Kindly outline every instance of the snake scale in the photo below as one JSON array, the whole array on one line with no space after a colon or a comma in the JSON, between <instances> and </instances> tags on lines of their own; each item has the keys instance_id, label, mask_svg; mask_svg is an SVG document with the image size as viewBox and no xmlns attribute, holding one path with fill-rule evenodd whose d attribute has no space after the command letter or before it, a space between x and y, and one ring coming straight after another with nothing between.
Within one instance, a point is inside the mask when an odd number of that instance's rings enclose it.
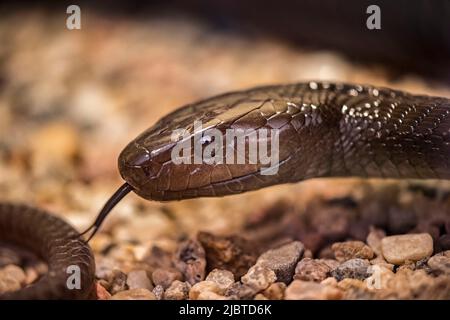
<instances>
[{"instance_id":1,"label":"snake scale","mask_svg":"<svg viewBox=\"0 0 450 320\"><path fill-rule=\"evenodd\" d=\"M386 88L358 85L320 82L267 86L223 94L182 107L166 116L131 142L121 153L118 160L119 170L125 182L106 204L89 230L95 233L108 213L121 198L131 191L146 199L162 201L231 195L278 184L291 183L318 177L378 177L389 178L450 179L450 100L446 98L411 94ZM91 290L94 277L94 263L92 254L86 243L75 236L77 232L62 221L37 209L9 204L0 204L0 240L14 243L26 247L41 256L49 264L49 274L27 288L0 296L4 298L86 298ZM205 129L215 128L223 132L227 129L277 129L279 133L279 163L277 174L265 175L260 172L261 164L195 163L176 164L171 159L171 152L177 142L172 140L172 132L183 127L194 141L197 137L193 127L194 121L201 121ZM66 289L67 265L81 265L82 275L82 287L79 291ZM202 140L205 148L209 140Z\"/></svg>"}]
</instances>

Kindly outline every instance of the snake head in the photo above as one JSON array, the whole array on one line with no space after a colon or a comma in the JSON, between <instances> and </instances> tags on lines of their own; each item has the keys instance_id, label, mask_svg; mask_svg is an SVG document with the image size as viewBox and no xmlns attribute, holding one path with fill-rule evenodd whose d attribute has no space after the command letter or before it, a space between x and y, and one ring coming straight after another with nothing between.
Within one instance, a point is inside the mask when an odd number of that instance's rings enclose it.
<instances>
[{"instance_id":1,"label":"snake head","mask_svg":"<svg viewBox=\"0 0 450 320\"><path fill-rule=\"evenodd\" d=\"M161 201L233 194L274 184L274 179L266 176L270 169L277 173L278 151L274 149L276 136L267 123L262 107L269 110L268 101L265 96L249 97L247 92L235 92L216 97L183 107L163 118L152 127L141 134L126 147L119 156L119 170L124 180L131 185L137 194L147 199ZM265 143L266 150L264 162L260 154L262 143Z\"/></svg>"}]
</instances>

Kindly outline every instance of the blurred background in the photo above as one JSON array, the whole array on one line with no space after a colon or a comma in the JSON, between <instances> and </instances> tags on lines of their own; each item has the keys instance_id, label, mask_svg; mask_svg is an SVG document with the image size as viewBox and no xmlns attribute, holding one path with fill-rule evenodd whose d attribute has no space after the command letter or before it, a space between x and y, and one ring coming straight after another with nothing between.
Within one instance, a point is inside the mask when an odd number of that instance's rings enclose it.
<instances>
[{"instance_id":1,"label":"blurred background","mask_svg":"<svg viewBox=\"0 0 450 320\"><path fill-rule=\"evenodd\" d=\"M173 0L148 2L136 1L76 1L81 9L81 30L68 30L66 8L73 3L49 1L38 4L31 1L0 5L0 199L28 203L49 209L67 218L80 229L89 224L103 204L121 183L117 168L117 155L129 141L164 115L187 103L219 93L259 85L314 80L325 80L380 85L417 93L450 97L450 1L242 1ZM229 234L258 223L270 208L285 210L278 203L285 201L289 210L306 211L311 200L351 196L357 199L373 197L383 206L383 195L392 194L392 189L377 186L394 182L375 182L318 180L295 185L273 187L262 191L220 199L199 199L173 203L147 202L132 194L115 209L93 246L99 252L112 242L120 244L117 256L126 261L127 244L133 243L132 252L155 243L173 249L176 240L204 230L219 234ZM401 198L402 204L424 211L435 210L424 195L406 195ZM381 7L381 30L368 30L366 9L372 3ZM301 239L315 250L322 248L325 243L312 234L310 239ZM325 232L326 222L319 219L320 232ZM374 212L388 212L375 204ZM372 190L381 190L379 199ZM437 211L447 210L436 204ZM358 236L365 237L366 227ZM272 221L281 221L280 216L275 216ZM443 189L449 185L440 181ZM367 227L372 221L362 223Z\"/></svg>"}]
</instances>

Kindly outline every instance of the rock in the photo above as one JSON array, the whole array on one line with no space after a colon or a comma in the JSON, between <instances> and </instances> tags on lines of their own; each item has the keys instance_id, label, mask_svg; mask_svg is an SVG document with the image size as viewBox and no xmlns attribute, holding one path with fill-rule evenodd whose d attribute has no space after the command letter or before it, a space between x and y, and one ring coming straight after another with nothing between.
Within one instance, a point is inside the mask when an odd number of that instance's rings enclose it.
<instances>
[{"instance_id":1,"label":"rock","mask_svg":"<svg viewBox=\"0 0 450 320\"><path fill-rule=\"evenodd\" d=\"M380 265L372 265L368 268L368 272L370 276L364 280L365 283L368 289L387 289L389 282L395 275L391 269L384 264Z\"/></svg>"},{"instance_id":2,"label":"rock","mask_svg":"<svg viewBox=\"0 0 450 320\"><path fill-rule=\"evenodd\" d=\"M371 248L361 241L347 241L345 242L338 242L333 244L332 247L336 260L343 262L352 259L356 258L365 259L372 259L374 254Z\"/></svg>"},{"instance_id":3,"label":"rock","mask_svg":"<svg viewBox=\"0 0 450 320\"><path fill-rule=\"evenodd\" d=\"M272 284L266 289L262 292L265 297L270 300L282 300L284 296L284 293L286 289L286 284L283 282L277 282Z\"/></svg>"},{"instance_id":4,"label":"rock","mask_svg":"<svg viewBox=\"0 0 450 320\"><path fill-rule=\"evenodd\" d=\"M197 300L201 292L207 291L219 294L221 293L221 289L219 287L215 282L211 281L202 281L197 283L192 286L189 292L189 299L193 300Z\"/></svg>"},{"instance_id":5,"label":"rock","mask_svg":"<svg viewBox=\"0 0 450 320\"><path fill-rule=\"evenodd\" d=\"M285 294L285 299L288 300L334 300L341 299L343 295L342 291L334 287L321 284L315 282L298 280L294 280L286 289Z\"/></svg>"},{"instance_id":6,"label":"rock","mask_svg":"<svg viewBox=\"0 0 450 320\"><path fill-rule=\"evenodd\" d=\"M270 284L274 283L277 279L275 272L271 269L259 264L254 265L256 266L251 267L247 273L241 278L241 282L249 286L258 292L263 290L267 288Z\"/></svg>"},{"instance_id":7,"label":"rock","mask_svg":"<svg viewBox=\"0 0 450 320\"><path fill-rule=\"evenodd\" d=\"M172 263L173 261L173 254L170 252L163 249L158 246L152 246L150 250L145 254L142 260L144 262L151 268L153 269L162 268L162 269L169 268L173 267Z\"/></svg>"},{"instance_id":8,"label":"rock","mask_svg":"<svg viewBox=\"0 0 450 320\"><path fill-rule=\"evenodd\" d=\"M348 278L346 278L337 283L337 287L343 290L345 299L355 300L356 299L370 299L372 296L372 294L366 284L366 283L360 280L356 279Z\"/></svg>"},{"instance_id":9,"label":"rock","mask_svg":"<svg viewBox=\"0 0 450 320\"><path fill-rule=\"evenodd\" d=\"M300 260L295 268L295 272L294 279L299 280L310 281L314 281L319 282L327 278L331 270L329 266L320 259L315 259L305 258Z\"/></svg>"},{"instance_id":10,"label":"rock","mask_svg":"<svg viewBox=\"0 0 450 320\"><path fill-rule=\"evenodd\" d=\"M264 266L274 271L278 280L287 284L291 282L293 277L295 268L298 262L302 256L304 251L304 247L302 243L298 241L294 241L274 249L269 250L262 254L258 259L256 264Z\"/></svg>"},{"instance_id":11,"label":"rock","mask_svg":"<svg viewBox=\"0 0 450 320\"><path fill-rule=\"evenodd\" d=\"M96 257L95 269L95 274L98 279L105 279L103 280L111 279L114 275L114 270L117 270L118 266L118 264L114 259L106 257L100 255L99 257Z\"/></svg>"},{"instance_id":12,"label":"rock","mask_svg":"<svg viewBox=\"0 0 450 320\"><path fill-rule=\"evenodd\" d=\"M329 277L320 282L321 284L326 285L333 286L337 286L337 282L336 278L332 277Z\"/></svg>"},{"instance_id":13,"label":"rock","mask_svg":"<svg viewBox=\"0 0 450 320\"><path fill-rule=\"evenodd\" d=\"M150 291L146 289L140 288L138 289L134 289L122 291L115 294L110 298L113 300L156 300L156 296Z\"/></svg>"},{"instance_id":14,"label":"rock","mask_svg":"<svg viewBox=\"0 0 450 320\"><path fill-rule=\"evenodd\" d=\"M154 285L160 285L165 289L167 289L175 280L179 280L179 281L183 280L183 276L177 269L171 268L166 269L158 268L152 274L152 278Z\"/></svg>"},{"instance_id":15,"label":"rock","mask_svg":"<svg viewBox=\"0 0 450 320\"><path fill-rule=\"evenodd\" d=\"M164 294L165 290L164 289L161 285L157 285L157 287L156 285L152 291L154 293L157 300L162 300L164 298Z\"/></svg>"},{"instance_id":16,"label":"rock","mask_svg":"<svg viewBox=\"0 0 450 320\"><path fill-rule=\"evenodd\" d=\"M150 290L150 291L153 290L153 286L150 280L147 275L147 272L144 270L134 270L130 272L129 272L127 276L127 280L126 282L129 289L133 289L142 288Z\"/></svg>"},{"instance_id":17,"label":"rock","mask_svg":"<svg viewBox=\"0 0 450 320\"><path fill-rule=\"evenodd\" d=\"M115 294L121 291L123 291L127 289L127 275L121 271L119 270L114 270L111 278L107 279L110 289L109 288L110 293L114 295Z\"/></svg>"},{"instance_id":18,"label":"rock","mask_svg":"<svg viewBox=\"0 0 450 320\"><path fill-rule=\"evenodd\" d=\"M111 294L98 282L96 282L95 285L95 290L96 298L99 300L108 300L111 298Z\"/></svg>"},{"instance_id":19,"label":"rock","mask_svg":"<svg viewBox=\"0 0 450 320\"><path fill-rule=\"evenodd\" d=\"M175 256L175 265L178 270L184 275L184 279L192 285L204 279L205 275L206 261L205 256L205 252L203 248L200 243L194 240L189 240L180 244L179 248Z\"/></svg>"},{"instance_id":20,"label":"rock","mask_svg":"<svg viewBox=\"0 0 450 320\"><path fill-rule=\"evenodd\" d=\"M8 265L0 269L0 293L4 293L6 292L19 290L26 281L26 276L23 270L17 266L13 265Z\"/></svg>"},{"instance_id":21,"label":"rock","mask_svg":"<svg viewBox=\"0 0 450 320\"><path fill-rule=\"evenodd\" d=\"M367 271L370 264L367 260L356 258L354 259L348 260L340 265L336 268L331 271L331 275L339 281L345 278L351 278L358 279L362 280L368 277L369 275Z\"/></svg>"},{"instance_id":22,"label":"rock","mask_svg":"<svg viewBox=\"0 0 450 320\"><path fill-rule=\"evenodd\" d=\"M225 297L226 296L232 299L239 300L248 300L253 299L257 292L251 287L247 285L243 284L239 282L235 282L232 286L229 287L225 293Z\"/></svg>"},{"instance_id":23,"label":"rock","mask_svg":"<svg viewBox=\"0 0 450 320\"><path fill-rule=\"evenodd\" d=\"M428 265L432 271L438 274L445 274L450 275L450 251L445 251L449 254L442 253L432 256L427 262Z\"/></svg>"},{"instance_id":24,"label":"rock","mask_svg":"<svg viewBox=\"0 0 450 320\"><path fill-rule=\"evenodd\" d=\"M187 282L182 282L178 280L175 280L166 290L164 294L164 299L169 300L185 300L189 298L189 292L191 288L191 285Z\"/></svg>"},{"instance_id":25,"label":"rock","mask_svg":"<svg viewBox=\"0 0 450 320\"><path fill-rule=\"evenodd\" d=\"M371 227L369 234L367 235L366 242L377 256L381 255L381 241L386 235L384 231L380 229L378 229Z\"/></svg>"},{"instance_id":26,"label":"rock","mask_svg":"<svg viewBox=\"0 0 450 320\"><path fill-rule=\"evenodd\" d=\"M268 298L262 294L257 294L254 298L254 300L268 300Z\"/></svg>"},{"instance_id":27,"label":"rock","mask_svg":"<svg viewBox=\"0 0 450 320\"><path fill-rule=\"evenodd\" d=\"M226 290L233 285L234 281L234 276L230 271L218 269L215 269L210 272L206 278L206 281L211 281L216 283L220 289L223 294Z\"/></svg>"},{"instance_id":28,"label":"rock","mask_svg":"<svg viewBox=\"0 0 450 320\"><path fill-rule=\"evenodd\" d=\"M15 265L8 265L0 269L0 273L6 275L11 278L15 279L19 284L24 285L26 282L26 275L23 269Z\"/></svg>"},{"instance_id":29,"label":"rock","mask_svg":"<svg viewBox=\"0 0 450 320\"><path fill-rule=\"evenodd\" d=\"M197 300L227 300L227 297L220 295L214 292L208 291L203 291L198 295Z\"/></svg>"},{"instance_id":30,"label":"rock","mask_svg":"<svg viewBox=\"0 0 450 320\"><path fill-rule=\"evenodd\" d=\"M234 274L236 278L239 278L246 273L251 266L255 264L257 256L255 246L252 242L248 241L241 237L237 236L227 236L229 237L218 236L205 232L199 232L197 238L205 249L207 262L209 270L216 269L223 269L228 270Z\"/></svg>"},{"instance_id":31,"label":"rock","mask_svg":"<svg viewBox=\"0 0 450 320\"><path fill-rule=\"evenodd\" d=\"M400 265L405 263L405 261L417 261L430 256L433 252L433 239L429 234L423 233L421 234L410 234L391 236L386 237L382 239L382 253L384 258L389 262L393 264Z\"/></svg>"}]
</instances>

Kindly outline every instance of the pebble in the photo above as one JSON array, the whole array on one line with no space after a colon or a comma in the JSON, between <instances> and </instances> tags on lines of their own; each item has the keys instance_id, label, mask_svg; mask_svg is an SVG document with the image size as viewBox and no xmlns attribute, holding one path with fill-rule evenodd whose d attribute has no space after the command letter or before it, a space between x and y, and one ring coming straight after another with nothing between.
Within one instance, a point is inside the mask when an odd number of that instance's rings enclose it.
<instances>
[{"instance_id":1,"label":"pebble","mask_svg":"<svg viewBox=\"0 0 450 320\"><path fill-rule=\"evenodd\" d=\"M338 242L333 244L332 247L336 260L343 262L352 259L356 258L365 259L372 259L374 254L373 250L362 241L346 241L344 242Z\"/></svg>"},{"instance_id":2,"label":"pebble","mask_svg":"<svg viewBox=\"0 0 450 320\"><path fill-rule=\"evenodd\" d=\"M152 278L154 285L160 285L165 289L166 289L176 280L183 280L183 276L177 269L171 268L164 269L160 268L157 268L152 274Z\"/></svg>"},{"instance_id":3,"label":"pebble","mask_svg":"<svg viewBox=\"0 0 450 320\"><path fill-rule=\"evenodd\" d=\"M381 241L386 235L384 231L380 229L378 229L371 227L369 234L367 235L366 242L377 256L381 255Z\"/></svg>"},{"instance_id":4,"label":"pebble","mask_svg":"<svg viewBox=\"0 0 450 320\"><path fill-rule=\"evenodd\" d=\"M334 287L310 281L295 280L286 288L285 295L285 299L288 300L333 300L342 299L343 295L342 291Z\"/></svg>"},{"instance_id":5,"label":"pebble","mask_svg":"<svg viewBox=\"0 0 450 320\"><path fill-rule=\"evenodd\" d=\"M96 282L95 287L96 299L101 300L108 300L111 298L111 294L107 291L105 287L104 287L98 282Z\"/></svg>"},{"instance_id":6,"label":"pebble","mask_svg":"<svg viewBox=\"0 0 450 320\"><path fill-rule=\"evenodd\" d=\"M234 275L229 271L227 270L215 269L210 272L206 278L206 281L210 281L215 282L223 293L234 284Z\"/></svg>"},{"instance_id":7,"label":"pebble","mask_svg":"<svg viewBox=\"0 0 450 320\"><path fill-rule=\"evenodd\" d=\"M446 252L435 255L430 258L427 263L431 270L439 274L441 273L445 274L450 275L450 250L447 250Z\"/></svg>"},{"instance_id":8,"label":"pebble","mask_svg":"<svg viewBox=\"0 0 450 320\"><path fill-rule=\"evenodd\" d=\"M269 300L267 297L262 294L257 294L256 296L255 294L254 300Z\"/></svg>"},{"instance_id":9,"label":"pebble","mask_svg":"<svg viewBox=\"0 0 450 320\"><path fill-rule=\"evenodd\" d=\"M331 271L331 275L339 281L345 278L351 278L358 279L362 280L368 277L369 275L367 271L370 264L367 260L365 260L358 258L348 260L337 267Z\"/></svg>"},{"instance_id":10,"label":"pebble","mask_svg":"<svg viewBox=\"0 0 450 320\"><path fill-rule=\"evenodd\" d=\"M332 269L324 262L320 259L303 258L305 259L300 260L295 268L295 272L294 279L299 280L310 281L314 281L319 282L327 278L327 277Z\"/></svg>"},{"instance_id":11,"label":"pebble","mask_svg":"<svg viewBox=\"0 0 450 320\"><path fill-rule=\"evenodd\" d=\"M139 289L132 289L119 292L115 294L111 297L111 300L156 300L156 295L147 289L141 288L137 288Z\"/></svg>"},{"instance_id":12,"label":"pebble","mask_svg":"<svg viewBox=\"0 0 450 320\"><path fill-rule=\"evenodd\" d=\"M273 249L269 250L262 254L257 260L257 264L264 266L274 271L276 275L278 281L285 282L286 284L291 282L293 277L295 268L298 262L301 258L304 252L304 246L300 241L295 241Z\"/></svg>"},{"instance_id":13,"label":"pebble","mask_svg":"<svg viewBox=\"0 0 450 320\"><path fill-rule=\"evenodd\" d=\"M191 286L188 282L184 282L177 280L175 280L166 290L164 294L164 299L169 300L185 300L189 298L189 292L191 288Z\"/></svg>"},{"instance_id":14,"label":"pebble","mask_svg":"<svg viewBox=\"0 0 450 320\"><path fill-rule=\"evenodd\" d=\"M256 266L251 267L247 273L241 278L241 282L247 285L253 289L258 292L263 290L267 288L270 284L274 283L277 279L275 272L271 269L259 264L254 265Z\"/></svg>"},{"instance_id":15,"label":"pebble","mask_svg":"<svg viewBox=\"0 0 450 320\"><path fill-rule=\"evenodd\" d=\"M181 243L175 256L175 265L178 270L184 275L184 279L192 285L203 280L205 277L205 270L206 266L205 251L202 246L198 241L192 240L188 240Z\"/></svg>"},{"instance_id":16,"label":"pebble","mask_svg":"<svg viewBox=\"0 0 450 320\"><path fill-rule=\"evenodd\" d=\"M150 290L150 291L153 290L153 286L150 280L147 275L147 272L144 270L134 270L130 272L129 272L127 276L127 280L126 283L129 289L135 289L142 288Z\"/></svg>"},{"instance_id":17,"label":"pebble","mask_svg":"<svg viewBox=\"0 0 450 320\"><path fill-rule=\"evenodd\" d=\"M385 259L389 262L396 265L401 265L408 261L417 261L430 256L433 252L433 240L431 236L425 232L421 234L410 234L389 236L382 239L382 253Z\"/></svg>"},{"instance_id":18,"label":"pebble","mask_svg":"<svg viewBox=\"0 0 450 320\"><path fill-rule=\"evenodd\" d=\"M235 235L231 236L220 236L205 232L199 232L197 238L205 249L209 269L215 269L215 268L228 270L234 274L236 278L239 278L246 273L251 266L255 264L257 257L255 247L257 245L241 237Z\"/></svg>"},{"instance_id":19,"label":"pebble","mask_svg":"<svg viewBox=\"0 0 450 320\"><path fill-rule=\"evenodd\" d=\"M257 292L251 287L247 285L243 284L239 282L235 282L232 286L230 286L225 293L225 296L229 297L230 299L239 300L248 300L253 299L253 298Z\"/></svg>"},{"instance_id":20,"label":"pebble","mask_svg":"<svg viewBox=\"0 0 450 320\"><path fill-rule=\"evenodd\" d=\"M215 282L211 281L202 281L197 283L192 286L189 292L189 299L193 300L197 300L201 292L207 291L215 293L220 294L221 291L219 287Z\"/></svg>"},{"instance_id":21,"label":"pebble","mask_svg":"<svg viewBox=\"0 0 450 320\"><path fill-rule=\"evenodd\" d=\"M284 293L286 289L286 284L283 282L277 282L272 284L266 289L262 292L265 297L270 300L282 300L284 296Z\"/></svg>"},{"instance_id":22,"label":"pebble","mask_svg":"<svg viewBox=\"0 0 450 320\"><path fill-rule=\"evenodd\" d=\"M164 294L165 290L164 289L161 285L157 285L157 287L156 285L152 291L155 295L157 300L162 300L164 298Z\"/></svg>"},{"instance_id":23,"label":"pebble","mask_svg":"<svg viewBox=\"0 0 450 320\"><path fill-rule=\"evenodd\" d=\"M197 300L227 300L227 297L220 295L214 292L208 291L203 291L198 295Z\"/></svg>"},{"instance_id":24,"label":"pebble","mask_svg":"<svg viewBox=\"0 0 450 320\"><path fill-rule=\"evenodd\" d=\"M390 281L395 275L393 271L388 267L383 264L381 265L372 265L368 268L368 272L370 276L364 280L365 283L368 289L387 289Z\"/></svg>"},{"instance_id":25,"label":"pebble","mask_svg":"<svg viewBox=\"0 0 450 320\"><path fill-rule=\"evenodd\" d=\"M23 270L17 266L13 265L8 265L0 269L0 293L19 290L25 282L26 276Z\"/></svg>"},{"instance_id":26,"label":"pebble","mask_svg":"<svg viewBox=\"0 0 450 320\"><path fill-rule=\"evenodd\" d=\"M127 275L121 271L117 269L113 271L112 275L113 276L108 279L107 280L109 284L109 289L110 293L114 295L115 294L121 291L123 291L127 289Z\"/></svg>"}]
</instances>

